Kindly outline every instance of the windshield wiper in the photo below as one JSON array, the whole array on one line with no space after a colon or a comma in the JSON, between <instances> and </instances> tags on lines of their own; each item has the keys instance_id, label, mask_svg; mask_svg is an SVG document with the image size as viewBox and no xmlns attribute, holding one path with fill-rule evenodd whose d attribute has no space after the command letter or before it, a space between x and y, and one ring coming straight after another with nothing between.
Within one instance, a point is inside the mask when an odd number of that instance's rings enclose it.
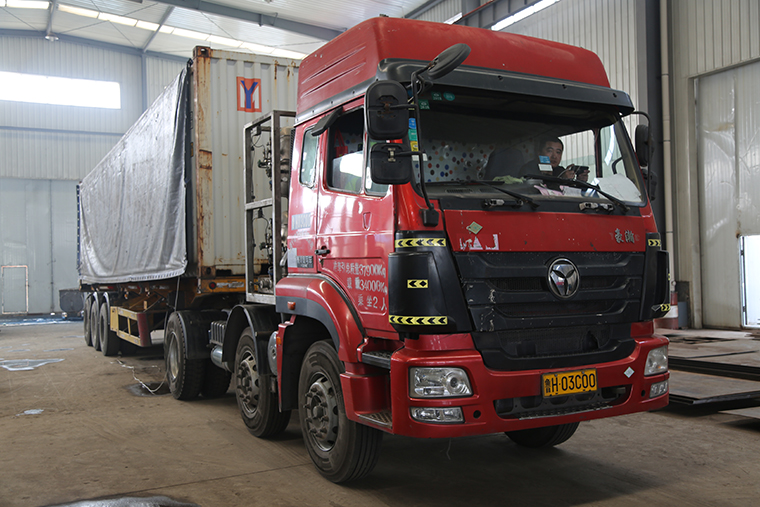
<instances>
[{"instance_id":1,"label":"windshield wiper","mask_svg":"<svg viewBox=\"0 0 760 507\"><path fill-rule=\"evenodd\" d=\"M631 209L620 199L600 189L598 185L594 185L584 181L568 179L540 174L530 174L523 177L526 179L538 179L545 182L556 183L560 185L585 189L592 189L609 200L622 209L625 214Z\"/></svg>"},{"instance_id":2,"label":"windshield wiper","mask_svg":"<svg viewBox=\"0 0 760 507\"><path fill-rule=\"evenodd\" d=\"M534 209L540 205L533 200L533 199L525 195L516 192L501 188L491 180L453 180L455 181L437 182L431 184L454 185L466 185L477 184L490 187L515 199L515 206L520 207L527 203ZM503 204L495 202L499 200L486 199L484 204L488 207L499 206Z\"/></svg>"}]
</instances>

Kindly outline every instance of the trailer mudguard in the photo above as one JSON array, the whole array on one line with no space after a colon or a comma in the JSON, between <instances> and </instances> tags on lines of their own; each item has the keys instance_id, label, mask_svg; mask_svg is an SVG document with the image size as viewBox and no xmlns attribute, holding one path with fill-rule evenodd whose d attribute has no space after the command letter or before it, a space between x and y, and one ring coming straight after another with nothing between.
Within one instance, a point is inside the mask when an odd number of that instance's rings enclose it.
<instances>
[{"instance_id":1,"label":"trailer mudguard","mask_svg":"<svg viewBox=\"0 0 760 507\"><path fill-rule=\"evenodd\" d=\"M233 372L236 352L240 337L246 327L251 327L255 338L254 343L256 351L256 359L260 374L269 374L269 363L266 352L269 336L278 329L279 319L277 314L271 305L257 304L245 304L234 307L227 320L223 342L223 348L222 361L231 365Z\"/></svg>"}]
</instances>

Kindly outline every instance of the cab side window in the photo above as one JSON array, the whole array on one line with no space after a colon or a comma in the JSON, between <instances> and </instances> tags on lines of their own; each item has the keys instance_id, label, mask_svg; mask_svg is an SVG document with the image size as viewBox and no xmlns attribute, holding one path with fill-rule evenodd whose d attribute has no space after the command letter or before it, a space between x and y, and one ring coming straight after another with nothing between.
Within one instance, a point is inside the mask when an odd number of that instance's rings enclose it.
<instances>
[{"instance_id":1,"label":"cab side window","mask_svg":"<svg viewBox=\"0 0 760 507\"><path fill-rule=\"evenodd\" d=\"M328 187L353 193L361 193L364 162L363 143L364 123L362 109L346 114L337 119L330 129L329 145L329 155L326 179Z\"/></svg>"},{"instance_id":2,"label":"cab side window","mask_svg":"<svg viewBox=\"0 0 760 507\"><path fill-rule=\"evenodd\" d=\"M300 173L299 180L301 184L311 187L314 183L316 174L317 163L318 145L320 137L312 135L312 130L307 130L304 135L302 146Z\"/></svg>"}]
</instances>

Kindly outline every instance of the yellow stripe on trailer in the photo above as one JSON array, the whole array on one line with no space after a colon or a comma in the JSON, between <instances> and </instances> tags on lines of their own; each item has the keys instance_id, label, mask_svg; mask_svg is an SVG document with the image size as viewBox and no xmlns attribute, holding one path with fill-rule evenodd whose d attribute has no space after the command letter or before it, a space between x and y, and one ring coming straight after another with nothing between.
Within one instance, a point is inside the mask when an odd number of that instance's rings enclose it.
<instances>
[{"instance_id":1,"label":"yellow stripe on trailer","mask_svg":"<svg viewBox=\"0 0 760 507\"><path fill-rule=\"evenodd\" d=\"M446 316L401 316L391 315L389 318L391 324L415 326L423 325L447 325L448 321Z\"/></svg>"},{"instance_id":2,"label":"yellow stripe on trailer","mask_svg":"<svg viewBox=\"0 0 760 507\"><path fill-rule=\"evenodd\" d=\"M446 238L410 238L408 239L399 239L395 240L395 247L398 248L429 247L446 247Z\"/></svg>"}]
</instances>

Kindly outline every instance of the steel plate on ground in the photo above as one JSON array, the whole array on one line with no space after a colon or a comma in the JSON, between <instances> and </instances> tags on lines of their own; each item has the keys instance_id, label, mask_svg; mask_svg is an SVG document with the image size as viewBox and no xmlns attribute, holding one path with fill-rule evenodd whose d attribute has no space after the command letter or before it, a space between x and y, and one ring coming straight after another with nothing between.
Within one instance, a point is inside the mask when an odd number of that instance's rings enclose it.
<instances>
[{"instance_id":1,"label":"steel plate on ground","mask_svg":"<svg viewBox=\"0 0 760 507\"><path fill-rule=\"evenodd\" d=\"M740 416L757 419L760 419L760 407L751 407L745 408L740 409L732 410L721 411L720 413Z\"/></svg>"},{"instance_id":2,"label":"steel plate on ground","mask_svg":"<svg viewBox=\"0 0 760 507\"><path fill-rule=\"evenodd\" d=\"M720 402L744 400L756 398L760 399L760 382L695 373L670 370L670 400L674 402L690 404L694 405Z\"/></svg>"}]
</instances>

